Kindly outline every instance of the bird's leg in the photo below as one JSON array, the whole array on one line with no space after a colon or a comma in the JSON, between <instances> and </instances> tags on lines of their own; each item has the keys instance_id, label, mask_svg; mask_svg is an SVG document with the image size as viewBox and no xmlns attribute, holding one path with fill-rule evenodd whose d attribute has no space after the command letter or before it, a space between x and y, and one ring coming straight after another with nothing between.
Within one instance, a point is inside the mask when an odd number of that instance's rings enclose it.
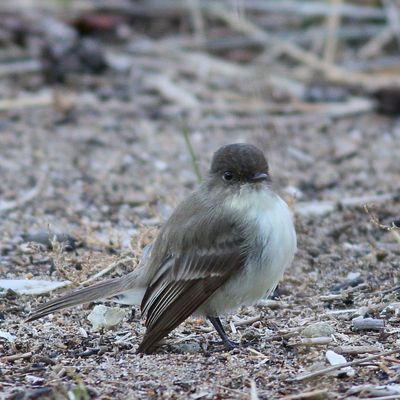
<instances>
[{"instance_id":1,"label":"bird's leg","mask_svg":"<svg viewBox=\"0 0 400 400\"><path fill-rule=\"evenodd\" d=\"M207 317L214 327L221 338L223 342L218 342L218 344L223 344L224 346L227 350L231 350L234 348L239 347L239 344L229 339L229 338L226 333L220 320L218 317Z\"/></svg>"}]
</instances>

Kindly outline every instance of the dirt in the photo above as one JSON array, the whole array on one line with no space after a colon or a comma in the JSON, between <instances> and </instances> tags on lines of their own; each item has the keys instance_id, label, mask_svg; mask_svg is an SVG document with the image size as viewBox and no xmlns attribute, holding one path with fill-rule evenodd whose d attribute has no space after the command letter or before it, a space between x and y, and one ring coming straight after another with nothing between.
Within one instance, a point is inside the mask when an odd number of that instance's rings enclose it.
<instances>
[{"instance_id":1,"label":"dirt","mask_svg":"<svg viewBox=\"0 0 400 400\"><path fill-rule=\"evenodd\" d=\"M400 290L390 290L399 285L399 263L400 245L394 234L373 224L362 203L349 207L340 203L343 199L393 193L392 199L371 205L370 210L386 225L399 218L399 169L400 125L398 118L382 116L374 112L340 118L315 115L311 118L295 115L268 118L268 114L235 113L218 109L218 94L212 101L201 93L196 98L201 106L182 112L179 105L151 90L143 82L155 72L145 64L120 71L111 68L97 76L83 71L57 88L59 99L73 102L66 110L56 102L43 106L15 108L2 112L0 127L0 195L3 201L16 202L14 208L0 212L0 273L2 279L17 278L84 281L116 260L129 256L132 260L116 267L109 276L120 276L133 268L144 245L150 241L172 210L198 183L183 133L187 127L201 171L205 174L214 151L221 145L243 141L256 144L266 153L275 185L294 209L298 239L298 252L271 302L245 308L224 319L225 326L238 324L230 336L244 345L230 352L221 352L210 342L218 338L205 321L190 319L172 333L154 355L138 355L135 351L145 331L139 309L113 330L92 332L86 316L95 304L72 309L32 323L24 322L30 311L50 297L0 293L0 329L15 336L15 342L0 339L0 397L13 399L160 398L196 399L245 398L277 399L303 392L318 391L313 397L339 399L370 395L365 388L358 391L353 388L364 385L387 385L399 383L399 355L386 356L356 367L354 377L333 373L302 381L293 380L306 371L327 367L326 350L348 346L375 346L380 351L395 349L400 345L400 311L391 311L387 306L400 303ZM3 78L0 82L2 98L20 98L53 91L54 87L36 74ZM70 234L80 243L71 250L61 247L27 243L22 236L40 232ZM317 321L325 321L334 328L333 340L321 345L304 345L301 330ZM384 329L379 331L354 331L351 320L363 306L363 316L384 320ZM298 202L329 201L337 203L332 211L319 215L301 215L296 210ZM270 94L248 88L240 93L240 104L264 101ZM237 85L248 85L238 77L237 82L216 87L227 98L238 99ZM129 54L129 44L110 44L109 51ZM38 190L30 201L18 203L19 198L38 185ZM359 272L355 285L346 284L347 274ZM189 89L192 78L184 75L178 83ZM344 354L348 361L357 360L366 354ZM193 93L203 84L197 76L193 81ZM242 320L260 317L247 325ZM296 187L297 199L291 197L292 189ZM15 360L7 359L13 355L23 355ZM154 63L164 56L156 55Z\"/></svg>"}]
</instances>

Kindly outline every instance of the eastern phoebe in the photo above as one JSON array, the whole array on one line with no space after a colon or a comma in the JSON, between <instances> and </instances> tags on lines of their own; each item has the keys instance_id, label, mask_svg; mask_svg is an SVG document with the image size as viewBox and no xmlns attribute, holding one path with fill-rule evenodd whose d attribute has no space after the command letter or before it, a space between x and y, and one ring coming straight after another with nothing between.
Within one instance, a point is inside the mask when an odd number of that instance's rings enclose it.
<instances>
[{"instance_id":1,"label":"eastern phoebe","mask_svg":"<svg viewBox=\"0 0 400 400\"><path fill-rule=\"evenodd\" d=\"M146 317L146 333L137 351L141 353L149 353L158 342L192 314L197 314L208 318L217 331L227 349L238 346L228 338L218 316L232 311L243 305L251 305L274 290L286 269L292 262L296 248L296 236L291 213L286 203L271 189L268 165L263 153L251 144L231 144L221 148L214 154L209 174L202 185L178 206L162 228L147 257L143 257L138 267L126 276L106 281L71 293L40 306L27 320L31 321L40 318L60 309L99 299L116 296L122 302L128 304L140 304L142 312Z\"/></svg>"}]
</instances>

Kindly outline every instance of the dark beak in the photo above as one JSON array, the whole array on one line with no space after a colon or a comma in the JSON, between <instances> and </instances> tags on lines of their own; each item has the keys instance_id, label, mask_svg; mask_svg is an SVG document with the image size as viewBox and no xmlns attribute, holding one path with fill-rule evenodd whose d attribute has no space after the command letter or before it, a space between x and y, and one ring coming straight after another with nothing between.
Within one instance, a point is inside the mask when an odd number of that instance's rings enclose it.
<instances>
[{"instance_id":1,"label":"dark beak","mask_svg":"<svg viewBox=\"0 0 400 400\"><path fill-rule=\"evenodd\" d=\"M269 181L269 175L266 173L261 172L257 173L250 178L250 181L253 182Z\"/></svg>"}]
</instances>

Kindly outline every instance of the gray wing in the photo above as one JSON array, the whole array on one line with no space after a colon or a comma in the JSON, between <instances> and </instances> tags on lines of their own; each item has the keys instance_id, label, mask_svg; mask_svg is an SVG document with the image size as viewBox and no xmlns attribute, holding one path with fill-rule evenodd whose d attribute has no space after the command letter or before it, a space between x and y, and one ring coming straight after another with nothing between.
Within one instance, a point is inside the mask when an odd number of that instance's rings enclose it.
<instances>
[{"instance_id":1,"label":"gray wing","mask_svg":"<svg viewBox=\"0 0 400 400\"><path fill-rule=\"evenodd\" d=\"M229 277L244 265L247 255L243 236L238 228L230 222L229 227L229 236L225 229L220 229L221 234L208 235L205 231L203 237L208 237L208 247L203 240L202 247L194 250L167 256L150 283L142 301L142 311L146 316L146 324L147 330L143 340L137 351L145 353L155 344L175 328L198 309Z\"/></svg>"}]
</instances>

